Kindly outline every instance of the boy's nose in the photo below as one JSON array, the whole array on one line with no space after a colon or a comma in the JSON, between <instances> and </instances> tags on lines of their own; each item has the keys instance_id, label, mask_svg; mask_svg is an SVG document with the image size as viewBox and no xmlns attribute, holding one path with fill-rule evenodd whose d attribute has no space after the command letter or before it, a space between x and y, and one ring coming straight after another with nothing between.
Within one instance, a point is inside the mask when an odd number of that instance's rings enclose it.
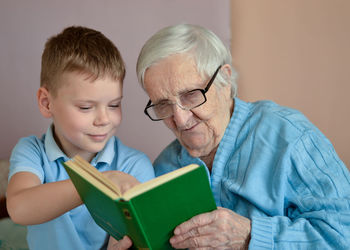
<instances>
[{"instance_id":1,"label":"boy's nose","mask_svg":"<svg viewBox=\"0 0 350 250\"><path fill-rule=\"evenodd\" d=\"M108 112L104 109L99 109L101 110L97 110L97 112L96 116L94 120L94 125L97 126L103 126L109 123L109 119Z\"/></svg>"}]
</instances>

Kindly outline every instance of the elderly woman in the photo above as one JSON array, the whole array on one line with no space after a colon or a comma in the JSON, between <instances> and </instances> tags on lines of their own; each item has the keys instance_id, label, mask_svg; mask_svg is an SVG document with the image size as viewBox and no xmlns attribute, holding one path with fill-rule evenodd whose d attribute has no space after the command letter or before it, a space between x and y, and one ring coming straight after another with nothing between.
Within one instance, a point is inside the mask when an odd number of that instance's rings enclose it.
<instances>
[{"instance_id":1,"label":"elderly woman","mask_svg":"<svg viewBox=\"0 0 350 250\"><path fill-rule=\"evenodd\" d=\"M217 36L207 29L198 26L183 24L164 28L151 37L144 46L138 58L137 73L139 79L150 98L144 111L152 121L162 121L178 138L168 145L154 162L156 174L161 175L192 163L206 165L215 200L219 207L216 211L196 216L176 228L170 242L174 248L227 249L278 249L349 249L350 229L350 175L348 170L324 135L298 111L280 106L270 101L263 101L248 103L237 98L236 74L232 66L230 53Z\"/></svg>"}]
</instances>

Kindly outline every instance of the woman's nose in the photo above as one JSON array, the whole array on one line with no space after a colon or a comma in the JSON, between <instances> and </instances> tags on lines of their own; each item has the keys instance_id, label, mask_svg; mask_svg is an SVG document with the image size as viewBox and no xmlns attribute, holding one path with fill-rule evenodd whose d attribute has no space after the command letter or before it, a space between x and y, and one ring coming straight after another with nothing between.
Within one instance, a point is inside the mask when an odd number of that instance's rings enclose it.
<instances>
[{"instance_id":1,"label":"woman's nose","mask_svg":"<svg viewBox=\"0 0 350 250\"><path fill-rule=\"evenodd\" d=\"M192 114L191 110L187 110L183 109L179 106L175 104L174 106L173 104L173 119L177 127L185 127L187 123L187 122L192 115Z\"/></svg>"}]
</instances>

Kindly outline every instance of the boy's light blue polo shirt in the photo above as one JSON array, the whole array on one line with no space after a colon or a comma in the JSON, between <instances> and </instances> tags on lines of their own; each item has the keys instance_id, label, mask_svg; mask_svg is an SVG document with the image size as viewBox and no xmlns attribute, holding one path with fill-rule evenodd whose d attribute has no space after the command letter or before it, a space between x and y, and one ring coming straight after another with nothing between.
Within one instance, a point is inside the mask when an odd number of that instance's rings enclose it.
<instances>
[{"instance_id":1,"label":"boy's light blue polo shirt","mask_svg":"<svg viewBox=\"0 0 350 250\"><path fill-rule=\"evenodd\" d=\"M95 223L84 204L74 209L53 220L42 224L28 226L28 230L27 239L30 249L57 249L61 250L65 249L84 250L91 249L95 250L105 246L108 239L106 232ZM61 162L69 159L61 150L56 143L53 136L52 126L48 128L47 133L40 138L33 136L22 138L14 148L10 160L10 167L9 180L15 173L23 171L30 172L38 176L42 183L49 183L67 179L69 178ZM104 149L96 155L91 164L96 167L99 171L118 170L132 175L140 181L143 182L154 178L154 172L153 167L148 157L141 152L126 146L116 137L112 137L107 143Z\"/></svg>"}]
</instances>

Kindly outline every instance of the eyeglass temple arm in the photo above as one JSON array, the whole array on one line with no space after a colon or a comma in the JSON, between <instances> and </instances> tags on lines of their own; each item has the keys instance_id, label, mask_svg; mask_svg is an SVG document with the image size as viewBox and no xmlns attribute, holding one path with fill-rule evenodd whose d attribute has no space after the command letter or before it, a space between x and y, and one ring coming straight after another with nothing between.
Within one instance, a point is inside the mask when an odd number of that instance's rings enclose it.
<instances>
[{"instance_id":1,"label":"eyeglass temple arm","mask_svg":"<svg viewBox=\"0 0 350 250\"><path fill-rule=\"evenodd\" d=\"M148 108L151 104L151 100L150 98L145 108L144 109L144 114L145 114L151 118L151 120L153 120L149 115L147 111Z\"/></svg>"},{"instance_id":2,"label":"eyeglass temple arm","mask_svg":"<svg viewBox=\"0 0 350 250\"><path fill-rule=\"evenodd\" d=\"M152 101L151 103L151 99L149 99L148 104L147 102L146 108L151 105Z\"/></svg>"},{"instance_id":3,"label":"eyeglass temple arm","mask_svg":"<svg viewBox=\"0 0 350 250\"><path fill-rule=\"evenodd\" d=\"M216 70L213 76L208 84L204 90L205 90L206 93L210 87L215 79L217 74L222 66L221 64Z\"/></svg>"}]
</instances>

